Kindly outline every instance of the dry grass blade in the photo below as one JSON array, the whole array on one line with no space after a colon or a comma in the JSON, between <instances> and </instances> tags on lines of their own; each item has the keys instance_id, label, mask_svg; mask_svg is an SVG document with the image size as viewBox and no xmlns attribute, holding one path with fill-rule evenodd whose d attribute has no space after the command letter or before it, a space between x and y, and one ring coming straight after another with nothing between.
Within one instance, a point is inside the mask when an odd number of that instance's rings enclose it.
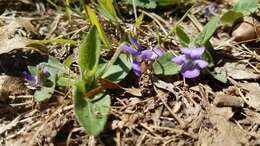
<instances>
[{"instance_id":1,"label":"dry grass blade","mask_svg":"<svg viewBox=\"0 0 260 146\"><path fill-rule=\"evenodd\" d=\"M4 133L6 131L16 126L17 126L17 123L18 125L20 118L21 120L21 116L17 116L13 121L3 127L0 128L0 135Z\"/></svg>"},{"instance_id":2,"label":"dry grass blade","mask_svg":"<svg viewBox=\"0 0 260 146\"><path fill-rule=\"evenodd\" d=\"M28 45L28 40L27 38L16 35L15 34L18 28L24 28L27 30L31 31L35 31L35 29L32 24L31 24L29 20L23 19L20 18L19 20L18 18L13 20L9 23L10 24L0 27L0 45L1 43L0 50L0 54L7 53L15 49L24 48Z\"/></svg>"},{"instance_id":3,"label":"dry grass blade","mask_svg":"<svg viewBox=\"0 0 260 146\"><path fill-rule=\"evenodd\" d=\"M164 127L153 125L148 125L150 126L146 125L146 127L149 127L153 129L164 130L170 131L177 134L184 135L190 137L194 139L197 139L197 136L190 133L184 131L184 130L173 128L168 127Z\"/></svg>"}]
</instances>

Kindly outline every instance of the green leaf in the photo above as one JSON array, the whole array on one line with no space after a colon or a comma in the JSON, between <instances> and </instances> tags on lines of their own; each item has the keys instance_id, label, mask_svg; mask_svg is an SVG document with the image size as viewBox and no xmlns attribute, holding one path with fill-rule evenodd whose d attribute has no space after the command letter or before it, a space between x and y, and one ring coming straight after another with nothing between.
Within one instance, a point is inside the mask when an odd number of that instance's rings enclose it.
<instances>
[{"instance_id":1,"label":"green leaf","mask_svg":"<svg viewBox=\"0 0 260 146\"><path fill-rule=\"evenodd\" d=\"M50 75L47 79L41 78L38 76L39 80L42 80L40 81L44 83L43 84L40 88L35 91L34 96L36 100L36 101L40 102L45 100L51 98L52 94L53 95L56 85L56 79L57 73L56 75L57 70L50 68L48 68L48 70L50 74Z\"/></svg>"},{"instance_id":2,"label":"green leaf","mask_svg":"<svg viewBox=\"0 0 260 146\"><path fill-rule=\"evenodd\" d=\"M176 27L180 25L180 24L190 13L193 7L191 7L191 8L187 10L183 16L182 16L180 20L178 20L176 24L171 28L170 33L170 34L176 31ZM169 35L169 34L168 33L168 35Z\"/></svg>"},{"instance_id":3,"label":"green leaf","mask_svg":"<svg viewBox=\"0 0 260 146\"><path fill-rule=\"evenodd\" d=\"M216 16L214 17L204 26L203 31L199 33L200 34L196 37L195 41L195 45L196 44L199 46L203 46L211 37L214 33L216 29L218 24L219 24L220 18L221 17Z\"/></svg>"},{"instance_id":4,"label":"green leaf","mask_svg":"<svg viewBox=\"0 0 260 146\"><path fill-rule=\"evenodd\" d=\"M77 45L77 42L73 40L69 39L54 39L50 40L29 40L29 44L41 44L56 43L60 43L69 44L75 46Z\"/></svg>"},{"instance_id":5,"label":"green leaf","mask_svg":"<svg viewBox=\"0 0 260 146\"><path fill-rule=\"evenodd\" d=\"M79 57L79 65L83 76L81 77L89 84L93 84L90 82L94 81L98 64L99 62L100 53L101 43L98 34L97 29L94 25L90 30L86 37L84 39L80 48Z\"/></svg>"},{"instance_id":6,"label":"green leaf","mask_svg":"<svg viewBox=\"0 0 260 146\"><path fill-rule=\"evenodd\" d=\"M54 6L57 11L61 11L61 7L60 7L57 5L51 0L47 0L47 2L53 6L53 8Z\"/></svg>"},{"instance_id":7,"label":"green leaf","mask_svg":"<svg viewBox=\"0 0 260 146\"><path fill-rule=\"evenodd\" d=\"M89 5L86 5L86 9L89 16L90 22L94 25L95 25L98 32L99 36L100 37L102 41L105 45L107 48L111 49L111 46L110 46L108 41L105 35L104 31L99 22L96 15L90 7Z\"/></svg>"},{"instance_id":8,"label":"green leaf","mask_svg":"<svg viewBox=\"0 0 260 146\"><path fill-rule=\"evenodd\" d=\"M70 22L71 20L71 9L70 5L71 1L69 0L64 1L66 2L66 14L69 20Z\"/></svg>"},{"instance_id":9,"label":"green leaf","mask_svg":"<svg viewBox=\"0 0 260 146\"><path fill-rule=\"evenodd\" d=\"M31 74L37 76L38 80L38 81L41 85L41 87L35 91L34 96L36 100L40 102L50 98L54 92L56 85L56 78L58 73L59 75L59 71L63 69L63 65L59 62L59 60L52 56L49 56L48 61L49 62L42 62L41 65L45 66L47 69L50 75L50 76L46 78L47 77L43 76L41 71L36 67L32 66L28 66L28 68Z\"/></svg>"},{"instance_id":10,"label":"green leaf","mask_svg":"<svg viewBox=\"0 0 260 146\"><path fill-rule=\"evenodd\" d=\"M190 39L186 33L178 26L177 26L175 31L178 38L183 46L188 47L190 43Z\"/></svg>"},{"instance_id":11,"label":"green leaf","mask_svg":"<svg viewBox=\"0 0 260 146\"><path fill-rule=\"evenodd\" d=\"M111 103L111 97L105 92L103 92L97 95L90 100L89 98L85 97L84 82L79 81L73 89L74 105L75 115L82 127L84 127L88 134L95 136L96 136L103 130L107 120Z\"/></svg>"},{"instance_id":12,"label":"green leaf","mask_svg":"<svg viewBox=\"0 0 260 146\"><path fill-rule=\"evenodd\" d=\"M158 2L160 6L165 6L172 5L179 4L183 1L181 0L159 0Z\"/></svg>"},{"instance_id":13,"label":"green leaf","mask_svg":"<svg viewBox=\"0 0 260 146\"><path fill-rule=\"evenodd\" d=\"M63 64L61 64L59 60L52 56L49 56L48 61L49 62L43 62L42 61L41 66L44 66L48 71L50 75L51 76L47 77L42 73L42 67L28 66L28 69L32 75L37 76L38 82L38 83L40 86L40 88L35 91L34 96L36 100L40 102L50 98L53 94L56 86L71 86L77 76L73 73L70 74L69 70L66 70L66 68L64 68Z\"/></svg>"},{"instance_id":14,"label":"green leaf","mask_svg":"<svg viewBox=\"0 0 260 146\"><path fill-rule=\"evenodd\" d=\"M234 11L244 13L242 14L247 15L256 11L259 6L259 4L258 0L240 0L234 7L233 9Z\"/></svg>"},{"instance_id":15,"label":"green leaf","mask_svg":"<svg viewBox=\"0 0 260 146\"><path fill-rule=\"evenodd\" d=\"M140 7L147 8L148 9L152 9L156 8L157 4L157 2L158 0L123 0L123 2L129 4L133 5L133 1L135 2L135 6Z\"/></svg>"},{"instance_id":16,"label":"green leaf","mask_svg":"<svg viewBox=\"0 0 260 146\"><path fill-rule=\"evenodd\" d=\"M210 68L214 66L214 60L211 54L208 50L205 50L205 51L202 57L204 61L205 59L208 63L208 67Z\"/></svg>"},{"instance_id":17,"label":"green leaf","mask_svg":"<svg viewBox=\"0 0 260 146\"><path fill-rule=\"evenodd\" d=\"M52 56L49 56L48 58L48 62L46 63L54 65L61 67L63 67L63 63L62 65L59 60L56 58Z\"/></svg>"},{"instance_id":18,"label":"green leaf","mask_svg":"<svg viewBox=\"0 0 260 146\"><path fill-rule=\"evenodd\" d=\"M209 73L214 77L214 78L223 83L227 83L228 79L227 78L227 74L225 70L224 69L224 68L217 67L213 69L215 70Z\"/></svg>"},{"instance_id":19,"label":"green leaf","mask_svg":"<svg viewBox=\"0 0 260 146\"><path fill-rule=\"evenodd\" d=\"M135 25L137 27L139 27L143 22L144 15L145 14L141 13L136 20Z\"/></svg>"},{"instance_id":20,"label":"green leaf","mask_svg":"<svg viewBox=\"0 0 260 146\"><path fill-rule=\"evenodd\" d=\"M153 9L157 7L158 5L161 6L166 6L178 4L190 2L190 0L123 0L123 2L129 4L133 5L133 1L135 2L135 6L140 7L146 8L149 9Z\"/></svg>"},{"instance_id":21,"label":"green leaf","mask_svg":"<svg viewBox=\"0 0 260 146\"><path fill-rule=\"evenodd\" d=\"M238 19L242 17L243 17L243 13L234 11L229 11L227 12L221 17L221 21L226 24L230 25L234 25L232 24Z\"/></svg>"},{"instance_id":22,"label":"green leaf","mask_svg":"<svg viewBox=\"0 0 260 146\"><path fill-rule=\"evenodd\" d=\"M66 67L70 68L71 65L73 61L74 55L75 54L72 54L70 55L64 60L63 65Z\"/></svg>"},{"instance_id":23,"label":"green leaf","mask_svg":"<svg viewBox=\"0 0 260 146\"><path fill-rule=\"evenodd\" d=\"M153 66L153 70L156 75L174 75L179 73L181 69L182 68L178 65L172 62L172 59L173 57L171 53L165 53L164 55L160 57L154 62L152 66Z\"/></svg>"},{"instance_id":24,"label":"green leaf","mask_svg":"<svg viewBox=\"0 0 260 146\"><path fill-rule=\"evenodd\" d=\"M113 82L119 82L126 77L129 72L131 69L132 65L130 59L129 60L126 54L120 54L120 55L115 63L112 65L110 67L103 75L102 77ZM101 64L99 68L102 70L103 70L103 69L105 65L106 64Z\"/></svg>"},{"instance_id":25,"label":"green leaf","mask_svg":"<svg viewBox=\"0 0 260 146\"><path fill-rule=\"evenodd\" d=\"M100 0L98 1L99 5L98 8L100 13L104 16L106 17L113 22L117 23L121 22L120 21L119 17L118 17L115 9L113 5L113 0Z\"/></svg>"},{"instance_id":26,"label":"green leaf","mask_svg":"<svg viewBox=\"0 0 260 146\"><path fill-rule=\"evenodd\" d=\"M28 69L31 75L37 75L37 68L34 66L27 66Z\"/></svg>"},{"instance_id":27,"label":"green leaf","mask_svg":"<svg viewBox=\"0 0 260 146\"><path fill-rule=\"evenodd\" d=\"M74 79L67 77L62 76L58 76L57 79L56 84L57 86L66 87L72 86L74 82Z\"/></svg>"},{"instance_id":28,"label":"green leaf","mask_svg":"<svg viewBox=\"0 0 260 146\"><path fill-rule=\"evenodd\" d=\"M34 96L36 100L36 101L40 102L45 100L51 98L52 94L53 95L55 87L55 85L50 87L44 87L46 86L42 87L41 88L40 90L36 90L34 94Z\"/></svg>"},{"instance_id":29,"label":"green leaf","mask_svg":"<svg viewBox=\"0 0 260 146\"><path fill-rule=\"evenodd\" d=\"M65 73L66 71L66 73L69 71L65 69L63 64L62 63L61 64L59 60L52 56L49 56L48 61L49 62L44 62L40 63L47 67L54 70L57 74L61 73Z\"/></svg>"}]
</instances>

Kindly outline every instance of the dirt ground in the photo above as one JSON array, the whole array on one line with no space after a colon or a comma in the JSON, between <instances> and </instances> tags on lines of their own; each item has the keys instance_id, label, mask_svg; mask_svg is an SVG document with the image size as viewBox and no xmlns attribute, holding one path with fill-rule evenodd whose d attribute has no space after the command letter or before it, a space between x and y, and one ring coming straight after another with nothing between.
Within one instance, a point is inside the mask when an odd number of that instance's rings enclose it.
<instances>
[{"instance_id":1,"label":"dirt ground","mask_svg":"<svg viewBox=\"0 0 260 146\"><path fill-rule=\"evenodd\" d=\"M46 1L26 0L0 0L0 70L2 74L0 78L0 145L9 146L54 145L61 146L65 145L69 146L78 145L131 146L135 145L140 146L185 146L189 145L212 146L247 146L260 145L260 88L259 84L260 74L260 55L259 41L237 42L230 40L229 32L224 25L219 26L210 41L216 50L219 61L216 66L227 71L228 83L221 83L209 75L203 75L198 78L190 80L185 80L180 76L157 76L148 71L138 79L131 73L121 82L122 86L140 88L144 89L140 98L124 92L111 91L112 103L108 120L103 132L97 137L89 136L79 124L74 115L71 88L57 88L52 98L39 104L33 97L33 90L26 88L22 73L28 65L35 65L47 60L49 54L54 56L62 62L72 53L78 54L78 47L66 44L51 43L39 46L42 49L33 49L24 45L22 38L42 40L47 39L69 38L81 43L81 33L89 31L90 23L75 13L70 21L66 16L63 1L54 1L61 6L61 10L57 10ZM192 6L188 5L174 6L152 10L138 9L138 13L142 11L146 13L143 24L134 30L141 44L146 47L154 47L157 43L157 35L163 36L161 45L163 49L178 52L180 45L174 34L164 37L171 28L184 14ZM214 1L199 0L194 3L191 13L196 19L186 18L180 26L191 36L197 34L206 23L215 15L220 15L223 11L228 10L232 7L233 1L218 0ZM123 19L121 27L126 32L132 31L134 21L132 8L117 2ZM116 27L100 16L101 23L114 49L118 48L120 38ZM70 68L77 73L79 69L76 56ZM113 55L113 51L104 50L101 56L109 58ZM211 13L206 17L204 11L206 6L212 6ZM153 18L158 16L159 21L160 26Z\"/></svg>"}]
</instances>

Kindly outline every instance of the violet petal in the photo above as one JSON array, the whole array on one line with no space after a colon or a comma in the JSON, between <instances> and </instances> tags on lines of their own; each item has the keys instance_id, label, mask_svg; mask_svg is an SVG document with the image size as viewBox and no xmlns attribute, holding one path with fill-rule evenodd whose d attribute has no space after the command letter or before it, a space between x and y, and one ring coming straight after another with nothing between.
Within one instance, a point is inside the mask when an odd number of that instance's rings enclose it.
<instances>
[{"instance_id":1,"label":"violet petal","mask_svg":"<svg viewBox=\"0 0 260 146\"><path fill-rule=\"evenodd\" d=\"M194 61L196 64L197 65L201 68L204 68L208 66L208 62L207 62L203 60L199 59Z\"/></svg>"},{"instance_id":2,"label":"violet petal","mask_svg":"<svg viewBox=\"0 0 260 146\"><path fill-rule=\"evenodd\" d=\"M137 40L132 36L130 36L131 41L133 42L136 47L140 50L143 50L143 48Z\"/></svg>"},{"instance_id":3,"label":"violet petal","mask_svg":"<svg viewBox=\"0 0 260 146\"><path fill-rule=\"evenodd\" d=\"M153 50L152 51L153 55L151 57L152 60L154 60L159 57L163 55L164 53L162 49L158 48L157 48Z\"/></svg>"},{"instance_id":4,"label":"violet petal","mask_svg":"<svg viewBox=\"0 0 260 146\"><path fill-rule=\"evenodd\" d=\"M120 47L121 50L124 51L125 51L129 53L134 56L137 56L139 53L137 50L131 47L126 44L122 44Z\"/></svg>"},{"instance_id":5,"label":"violet petal","mask_svg":"<svg viewBox=\"0 0 260 146\"><path fill-rule=\"evenodd\" d=\"M36 76L34 76L29 73L25 71L22 73L25 79L29 84L30 86L35 87L35 88L39 86L38 84L39 80L38 82L38 77Z\"/></svg>"},{"instance_id":6,"label":"violet petal","mask_svg":"<svg viewBox=\"0 0 260 146\"><path fill-rule=\"evenodd\" d=\"M48 68L44 67L42 71L42 73L43 73L45 77L49 77L50 75L49 70L48 72Z\"/></svg>"},{"instance_id":7,"label":"violet petal","mask_svg":"<svg viewBox=\"0 0 260 146\"><path fill-rule=\"evenodd\" d=\"M28 81L35 81L36 80L35 76L34 76L29 73L25 71L23 72L22 73L23 77Z\"/></svg>"},{"instance_id":8,"label":"violet petal","mask_svg":"<svg viewBox=\"0 0 260 146\"><path fill-rule=\"evenodd\" d=\"M152 50L145 50L141 52L140 57L142 61L145 60L152 60L153 53Z\"/></svg>"},{"instance_id":9,"label":"violet petal","mask_svg":"<svg viewBox=\"0 0 260 146\"><path fill-rule=\"evenodd\" d=\"M136 75L139 77L140 75L141 77L141 64L138 62L134 60L132 63L132 67L135 74Z\"/></svg>"},{"instance_id":10,"label":"violet petal","mask_svg":"<svg viewBox=\"0 0 260 146\"><path fill-rule=\"evenodd\" d=\"M199 48L193 48L191 49L192 51L190 55L190 56L192 59L196 59L201 58L201 57L203 54L205 50L205 48L201 47Z\"/></svg>"},{"instance_id":11,"label":"violet petal","mask_svg":"<svg viewBox=\"0 0 260 146\"><path fill-rule=\"evenodd\" d=\"M191 58L192 59L197 59L201 57L205 50L205 48L201 47L199 48L191 48L193 49L186 48L182 48L180 49L182 53Z\"/></svg>"},{"instance_id":12,"label":"violet petal","mask_svg":"<svg viewBox=\"0 0 260 146\"><path fill-rule=\"evenodd\" d=\"M190 57L192 53L192 49L188 48L180 48L181 52L185 55L189 57Z\"/></svg>"},{"instance_id":13,"label":"violet petal","mask_svg":"<svg viewBox=\"0 0 260 146\"><path fill-rule=\"evenodd\" d=\"M187 57L186 59L185 55L178 55L180 56L175 56L172 60L173 62L177 64L182 65L188 62Z\"/></svg>"},{"instance_id":14,"label":"violet petal","mask_svg":"<svg viewBox=\"0 0 260 146\"><path fill-rule=\"evenodd\" d=\"M183 69L181 72L182 76L184 76L186 78L195 78L199 76L200 74L200 70L196 67L188 69Z\"/></svg>"}]
</instances>

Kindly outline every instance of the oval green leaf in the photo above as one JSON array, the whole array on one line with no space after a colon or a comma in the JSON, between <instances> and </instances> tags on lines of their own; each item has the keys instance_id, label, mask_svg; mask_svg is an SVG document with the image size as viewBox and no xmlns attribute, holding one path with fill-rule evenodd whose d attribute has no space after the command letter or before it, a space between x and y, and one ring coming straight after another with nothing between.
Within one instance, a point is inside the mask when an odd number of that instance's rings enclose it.
<instances>
[{"instance_id":1,"label":"oval green leaf","mask_svg":"<svg viewBox=\"0 0 260 146\"><path fill-rule=\"evenodd\" d=\"M88 4L87 6L86 4L86 9L89 16L89 17L91 24L95 25L97 29L99 35L102 41L105 45L107 48L111 49L111 46L110 46L106 36L105 35L104 31L99 22L95 13Z\"/></svg>"},{"instance_id":2,"label":"oval green leaf","mask_svg":"<svg viewBox=\"0 0 260 146\"><path fill-rule=\"evenodd\" d=\"M171 53L167 53L157 59L153 64L152 67L153 65L153 70L156 75L175 75L179 73L181 69L180 65L178 65L172 62L173 55Z\"/></svg>"},{"instance_id":3,"label":"oval green leaf","mask_svg":"<svg viewBox=\"0 0 260 146\"><path fill-rule=\"evenodd\" d=\"M214 33L220 20L220 17L216 16L212 18L204 27L202 32L200 32L198 36L197 36L195 40L195 44L199 46L204 46L207 41L209 40Z\"/></svg>"},{"instance_id":4,"label":"oval green leaf","mask_svg":"<svg viewBox=\"0 0 260 146\"><path fill-rule=\"evenodd\" d=\"M86 82L93 81L95 77L97 68L99 62L101 43L98 34L97 29L94 25L90 30L86 37L84 39L82 44L80 48L79 57L79 65L83 76L82 77ZM91 84L93 83L88 83Z\"/></svg>"},{"instance_id":5,"label":"oval green leaf","mask_svg":"<svg viewBox=\"0 0 260 146\"><path fill-rule=\"evenodd\" d=\"M126 54L120 54L120 55L115 63L109 67L107 71L103 74L102 78L104 78L113 82L115 82L117 83L124 79L130 71L132 66L130 59L128 58ZM100 71L102 71L105 66L105 64L101 64L100 67Z\"/></svg>"},{"instance_id":6,"label":"oval green leaf","mask_svg":"<svg viewBox=\"0 0 260 146\"><path fill-rule=\"evenodd\" d=\"M74 108L76 117L78 120L81 126L85 129L87 133L91 135L96 136L103 130L106 123L110 108L111 102L111 97L105 92L103 92L97 95L91 99L88 98L90 97L85 97L84 82L85 81L80 81L75 85L73 93L74 101Z\"/></svg>"},{"instance_id":7,"label":"oval green leaf","mask_svg":"<svg viewBox=\"0 0 260 146\"><path fill-rule=\"evenodd\" d=\"M176 31L175 31L177 36L181 43L184 47L188 47L190 43L190 39L186 33L178 26L176 26Z\"/></svg>"}]
</instances>

